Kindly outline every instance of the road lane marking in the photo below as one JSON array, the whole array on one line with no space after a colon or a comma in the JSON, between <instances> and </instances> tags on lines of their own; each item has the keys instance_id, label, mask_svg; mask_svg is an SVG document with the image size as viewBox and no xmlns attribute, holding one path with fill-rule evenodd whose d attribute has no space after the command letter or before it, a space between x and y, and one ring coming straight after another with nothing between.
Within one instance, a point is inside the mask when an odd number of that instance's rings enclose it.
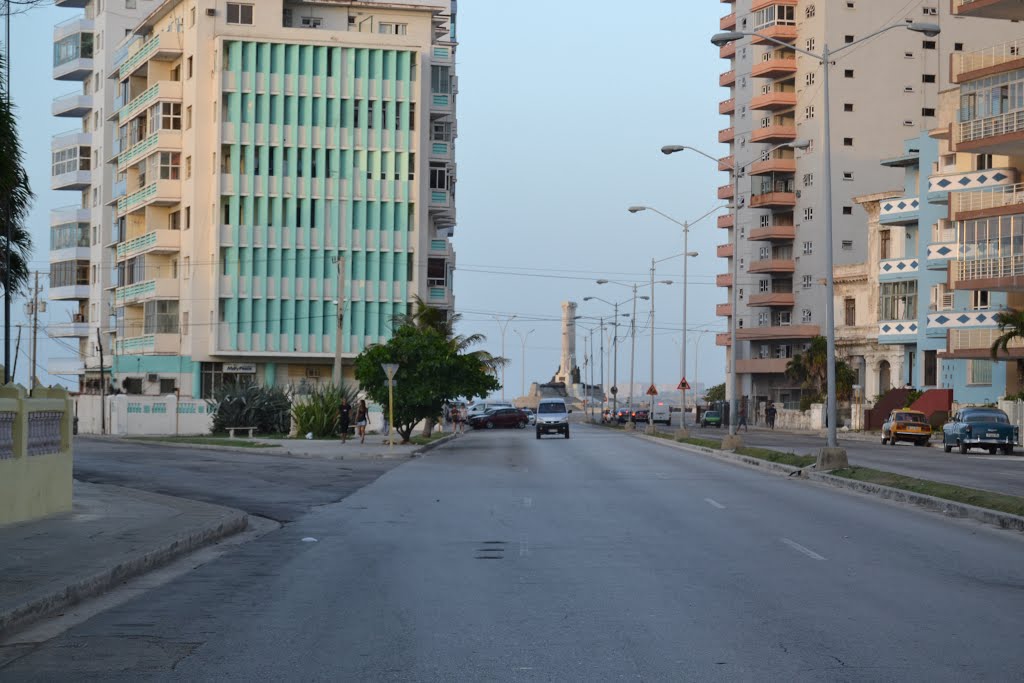
<instances>
[{"instance_id":1,"label":"road lane marking","mask_svg":"<svg viewBox=\"0 0 1024 683\"><path fill-rule=\"evenodd\" d=\"M709 504L714 507L718 509L725 509L725 506L710 498L703 499Z\"/></svg>"},{"instance_id":2,"label":"road lane marking","mask_svg":"<svg viewBox=\"0 0 1024 683\"><path fill-rule=\"evenodd\" d=\"M781 541L793 549L813 559L821 561L825 560L826 558L798 543L787 538L781 538Z\"/></svg>"}]
</instances>

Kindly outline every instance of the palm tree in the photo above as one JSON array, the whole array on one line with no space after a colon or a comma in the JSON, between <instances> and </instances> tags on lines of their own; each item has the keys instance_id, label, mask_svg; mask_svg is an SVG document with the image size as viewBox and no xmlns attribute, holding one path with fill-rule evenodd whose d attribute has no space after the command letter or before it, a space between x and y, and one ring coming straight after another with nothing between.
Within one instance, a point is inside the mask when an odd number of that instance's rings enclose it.
<instances>
[{"instance_id":1,"label":"palm tree","mask_svg":"<svg viewBox=\"0 0 1024 683\"><path fill-rule=\"evenodd\" d=\"M996 313L994 318L1000 334L993 343L990 350L992 359L996 359L1000 351L1009 354L1008 346L1014 339L1024 339L1024 311L1015 309L1008 309Z\"/></svg>"},{"instance_id":2,"label":"palm tree","mask_svg":"<svg viewBox=\"0 0 1024 683\"><path fill-rule=\"evenodd\" d=\"M13 108L7 101L7 84L0 79L0 255L7 249L6 228L10 230L10 266L9 281L12 295L26 287L29 275L29 260L32 247L32 239L26 227L26 221L34 196L30 188L28 177L23 165L23 155ZM0 257L0 288L8 281L5 260ZM4 73L4 59L0 54L0 73Z\"/></svg>"}]
</instances>

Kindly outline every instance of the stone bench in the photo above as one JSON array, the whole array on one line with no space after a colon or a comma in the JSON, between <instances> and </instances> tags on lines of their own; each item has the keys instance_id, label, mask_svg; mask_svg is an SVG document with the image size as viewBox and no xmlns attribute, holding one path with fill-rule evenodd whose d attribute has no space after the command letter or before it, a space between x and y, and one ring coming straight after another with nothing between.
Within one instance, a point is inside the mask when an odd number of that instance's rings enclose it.
<instances>
[{"instance_id":1,"label":"stone bench","mask_svg":"<svg viewBox=\"0 0 1024 683\"><path fill-rule=\"evenodd\" d=\"M235 438L235 431L246 431L248 438L252 438L257 427L229 427L228 430L229 434L229 438Z\"/></svg>"}]
</instances>

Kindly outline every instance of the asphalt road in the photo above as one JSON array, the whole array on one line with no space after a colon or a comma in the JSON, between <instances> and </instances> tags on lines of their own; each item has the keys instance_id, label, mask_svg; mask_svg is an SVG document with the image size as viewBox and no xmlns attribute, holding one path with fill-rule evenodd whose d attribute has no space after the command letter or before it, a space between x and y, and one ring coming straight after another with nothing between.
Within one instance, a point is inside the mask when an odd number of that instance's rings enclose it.
<instances>
[{"instance_id":1,"label":"asphalt road","mask_svg":"<svg viewBox=\"0 0 1024 683\"><path fill-rule=\"evenodd\" d=\"M393 470L339 503L321 506L294 522L159 588L95 617L0 669L0 681L582 681L1015 680L1024 672L1024 574L1024 537L741 467L581 424L570 438L535 439L530 431L477 432Z\"/></svg>"},{"instance_id":2,"label":"asphalt road","mask_svg":"<svg viewBox=\"0 0 1024 683\"><path fill-rule=\"evenodd\" d=\"M840 445L847 449L849 461L853 464L936 481L1024 497L1024 456L982 455L979 450L967 455L957 453L945 454L937 441L928 448L915 447L911 444L900 443L895 446L883 446L879 443L840 438ZM802 454L815 454L824 444L823 437L760 430L739 433L746 444ZM691 428L691 436L720 440L727 432L727 428Z\"/></svg>"},{"instance_id":3,"label":"asphalt road","mask_svg":"<svg viewBox=\"0 0 1024 683\"><path fill-rule=\"evenodd\" d=\"M317 506L336 502L374 480L403 461L382 459L348 459L341 461L272 455L266 449L250 453L202 450L154 443L118 442L78 437L75 441L74 477L87 482L118 485L224 505L281 522L293 521Z\"/></svg>"}]
</instances>

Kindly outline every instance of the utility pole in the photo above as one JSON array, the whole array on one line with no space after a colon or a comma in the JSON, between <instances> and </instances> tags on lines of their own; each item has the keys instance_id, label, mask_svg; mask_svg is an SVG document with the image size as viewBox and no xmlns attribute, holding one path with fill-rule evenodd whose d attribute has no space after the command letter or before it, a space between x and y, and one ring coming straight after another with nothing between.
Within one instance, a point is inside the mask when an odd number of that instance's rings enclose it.
<instances>
[{"instance_id":1,"label":"utility pole","mask_svg":"<svg viewBox=\"0 0 1024 683\"><path fill-rule=\"evenodd\" d=\"M100 365L99 369L100 371L101 415L101 435L106 434L106 407L105 403L106 389L104 363L104 356L101 330L97 327L97 341Z\"/></svg>"},{"instance_id":2,"label":"utility pole","mask_svg":"<svg viewBox=\"0 0 1024 683\"><path fill-rule=\"evenodd\" d=\"M20 324L16 327L18 327L18 335L14 355L13 367L11 371L11 377L13 381L16 377L16 373L18 358L20 351L20 346L22 331L22 325Z\"/></svg>"},{"instance_id":3,"label":"utility pole","mask_svg":"<svg viewBox=\"0 0 1024 683\"><path fill-rule=\"evenodd\" d=\"M344 310L346 293L345 288L346 284L345 275L345 257L339 255L335 259L338 269L337 302L337 322L333 374L332 379L335 386L341 387L343 382L342 369L343 334Z\"/></svg>"},{"instance_id":4,"label":"utility pole","mask_svg":"<svg viewBox=\"0 0 1024 683\"><path fill-rule=\"evenodd\" d=\"M40 305L39 296L40 292L39 281L39 273L37 270L34 274L33 299L31 305L30 303L32 319L31 361L30 376L29 382L30 386L30 395L33 392L38 380L37 375L37 344L38 322Z\"/></svg>"},{"instance_id":5,"label":"utility pole","mask_svg":"<svg viewBox=\"0 0 1024 683\"><path fill-rule=\"evenodd\" d=\"M11 238L12 232L11 219L11 206L10 194L15 188L11 186L3 199L5 205L4 218L4 271L3 275L4 319L4 384L9 383L12 379L10 354L12 282L11 277ZM7 111L9 115L11 110L10 56L10 36L11 0L5 0L5 38L4 91Z\"/></svg>"}]
</instances>

